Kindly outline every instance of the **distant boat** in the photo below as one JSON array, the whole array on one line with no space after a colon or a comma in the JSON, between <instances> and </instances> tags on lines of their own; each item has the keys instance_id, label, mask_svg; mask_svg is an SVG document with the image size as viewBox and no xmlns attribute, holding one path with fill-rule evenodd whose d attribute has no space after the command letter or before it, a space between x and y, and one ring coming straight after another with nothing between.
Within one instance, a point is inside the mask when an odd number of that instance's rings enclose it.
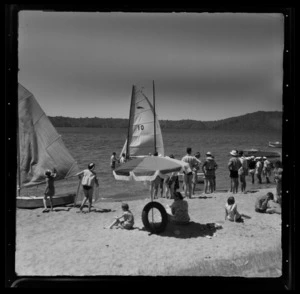
<instances>
[{"instance_id":1,"label":"distant boat","mask_svg":"<svg viewBox=\"0 0 300 294\"><path fill-rule=\"evenodd\" d=\"M267 151L255 149L245 149L247 150L243 150L244 156L248 157L252 156L259 157L276 158L280 158L281 157L281 153L274 151Z\"/></svg>"},{"instance_id":2,"label":"distant boat","mask_svg":"<svg viewBox=\"0 0 300 294\"><path fill-rule=\"evenodd\" d=\"M269 142L269 147L278 148L282 148L282 143L278 141L274 142Z\"/></svg>"},{"instance_id":3,"label":"distant boat","mask_svg":"<svg viewBox=\"0 0 300 294\"><path fill-rule=\"evenodd\" d=\"M55 181L64 179L75 175L78 171L78 167L76 162L67 149L64 144L61 137L56 130L32 94L20 84L18 86L18 119L19 123L18 142L18 167L17 171L18 189L17 200L16 204L18 208L34 208L43 207L43 195L26 195L26 188L28 188L42 184L45 184L45 177L44 172L48 169L52 170L55 168L57 172ZM53 206L69 204L74 202L76 193L68 193L60 195L53 196Z\"/></svg>"},{"instance_id":4,"label":"distant boat","mask_svg":"<svg viewBox=\"0 0 300 294\"><path fill-rule=\"evenodd\" d=\"M164 147L162 135L158 117L155 110L155 102L154 81L153 84L153 106L149 100L143 92L142 89L136 89L138 88L133 84L131 98L129 118L129 124L128 128L127 139L121 152L120 158L123 152L127 158L142 157L152 155L156 152L161 156L164 156Z\"/></svg>"}]
</instances>

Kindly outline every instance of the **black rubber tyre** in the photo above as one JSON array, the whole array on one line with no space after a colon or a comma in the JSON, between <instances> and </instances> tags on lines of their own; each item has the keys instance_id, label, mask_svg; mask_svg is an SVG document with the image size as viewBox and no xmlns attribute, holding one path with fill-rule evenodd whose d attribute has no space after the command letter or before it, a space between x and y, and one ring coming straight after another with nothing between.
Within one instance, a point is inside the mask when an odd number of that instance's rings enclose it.
<instances>
[{"instance_id":1,"label":"black rubber tyre","mask_svg":"<svg viewBox=\"0 0 300 294\"><path fill-rule=\"evenodd\" d=\"M142 215L142 221L145 228L152 233L160 233L164 231L167 225L168 221L168 216L166 211L163 205L157 202L150 202L143 208ZM161 216L161 222L159 223L153 224L149 222L148 214L152 208L155 208L160 212Z\"/></svg>"}]
</instances>

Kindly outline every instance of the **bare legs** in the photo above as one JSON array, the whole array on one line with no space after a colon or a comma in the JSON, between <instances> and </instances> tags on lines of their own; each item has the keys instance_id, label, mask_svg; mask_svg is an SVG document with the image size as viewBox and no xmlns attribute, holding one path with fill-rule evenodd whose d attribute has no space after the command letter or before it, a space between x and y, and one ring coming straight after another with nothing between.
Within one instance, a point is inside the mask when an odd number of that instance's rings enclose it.
<instances>
[{"instance_id":1,"label":"bare legs","mask_svg":"<svg viewBox=\"0 0 300 294\"><path fill-rule=\"evenodd\" d=\"M80 209L81 213L83 210L83 208L87 200L89 201L88 208L88 212L92 211L91 210L92 203L93 193L93 188L88 189L90 190L83 189L85 197L84 198L81 204Z\"/></svg>"},{"instance_id":2,"label":"bare legs","mask_svg":"<svg viewBox=\"0 0 300 294\"><path fill-rule=\"evenodd\" d=\"M47 212L49 211L47 207L47 198L48 196L46 195L45 194L43 200L44 208L43 212ZM50 210L53 211L53 205L52 196L49 196L50 203Z\"/></svg>"}]
</instances>

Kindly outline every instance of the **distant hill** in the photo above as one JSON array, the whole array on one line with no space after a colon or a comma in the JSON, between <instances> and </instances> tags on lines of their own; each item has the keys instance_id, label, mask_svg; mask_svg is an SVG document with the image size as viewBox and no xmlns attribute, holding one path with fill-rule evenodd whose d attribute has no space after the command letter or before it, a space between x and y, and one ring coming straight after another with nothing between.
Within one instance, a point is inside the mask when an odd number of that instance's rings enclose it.
<instances>
[{"instance_id":1,"label":"distant hill","mask_svg":"<svg viewBox=\"0 0 300 294\"><path fill-rule=\"evenodd\" d=\"M282 112L277 111L271 112L259 111L257 112L251 113L240 116L228 118L223 120L204 122L204 123L208 129L232 130L254 130L258 129L271 130L282 130Z\"/></svg>"},{"instance_id":2,"label":"distant hill","mask_svg":"<svg viewBox=\"0 0 300 294\"><path fill-rule=\"evenodd\" d=\"M223 130L260 130L258 129L282 131L282 112L276 111L260 111L243 115L220 120L212 121L182 120L175 121L171 120L160 120L161 129L199 129L204 130L208 129ZM55 127L86 127L109 128L127 128L128 124L128 119L108 118L75 118L58 116L56 117L49 117L49 118Z\"/></svg>"}]
</instances>

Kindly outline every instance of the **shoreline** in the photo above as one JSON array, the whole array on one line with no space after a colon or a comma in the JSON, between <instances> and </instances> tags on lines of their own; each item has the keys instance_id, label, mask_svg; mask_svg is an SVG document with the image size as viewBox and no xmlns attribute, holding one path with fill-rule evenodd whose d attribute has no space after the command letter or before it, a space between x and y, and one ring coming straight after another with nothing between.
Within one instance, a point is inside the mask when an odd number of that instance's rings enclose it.
<instances>
[{"instance_id":1,"label":"shoreline","mask_svg":"<svg viewBox=\"0 0 300 294\"><path fill-rule=\"evenodd\" d=\"M275 214L264 214L254 213L255 198L270 191L275 192L274 187L247 194L234 194L239 212L250 215L252 219L246 219L244 223L234 223L224 220L224 206L230 192L209 194L204 199L200 193L192 199L188 199L191 222L188 226L181 226L169 224L164 232L158 235L152 234L144 230L141 218L142 209L149 202L148 198L144 199L128 201L130 209L133 213L135 218L134 230L103 229L111 223L114 217L121 214L121 202L108 202L100 201L94 204L91 213L83 214L77 213L78 208L66 207L54 208L55 212L41 213L42 209L17 209L16 260L16 271L18 275L27 276L37 275L42 276L100 276L104 275L157 276L187 275L191 276L206 275L221 276L238 275L250 277L254 276L278 277L281 273L281 215ZM171 199L159 198L157 201L164 205L173 203ZM207 226L212 223L221 224L222 228L217 230Z\"/></svg>"}]
</instances>

